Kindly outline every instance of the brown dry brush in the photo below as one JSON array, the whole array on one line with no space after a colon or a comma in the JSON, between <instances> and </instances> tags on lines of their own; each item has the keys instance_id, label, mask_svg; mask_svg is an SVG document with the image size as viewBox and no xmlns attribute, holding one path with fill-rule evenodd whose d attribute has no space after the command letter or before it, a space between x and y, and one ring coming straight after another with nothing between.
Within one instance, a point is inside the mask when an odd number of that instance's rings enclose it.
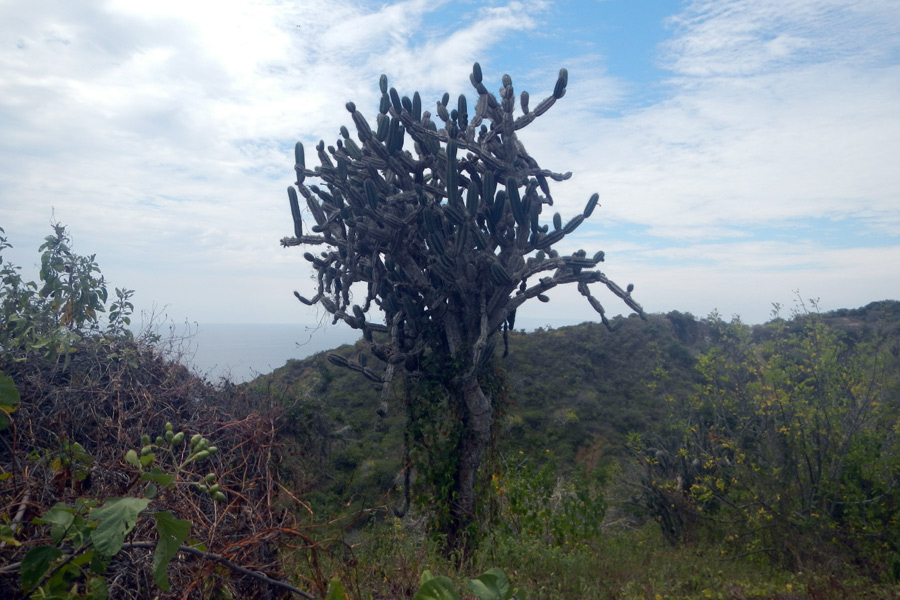
<instances>
[{"instance_id":1,"label":"brown dry brush","mask_svg":"<svg viewBox=\"0 0 900 600\"><path fill-rule=\"evenodd\" d=\"M285 548L301 549L315 566L322 542L313 541L305 507L295 494L278 483L277 472L284 450L278 431L284 423L284 410L279 400L227 384L216 386L166 357L144 340L116 340L101 344L95 340L81 344L65 370L59 362L40 360L17 362L7 353L0 353L0 370L13 378L22 399L11 428L0 434L0 470L8 476L0 481L0 522L12 525L22 546L0 546L0 598L19 598L22 593L17 566L30 548L49 543L49 526L31 523L58 502L70 504L77 498L105 499L129 495L140 496L146 485L137 468L123 460L128 449L140 450L143 433L153 438L163 432L167 421L189 438L199 432L221 450L206 462L190 464L176 477L176 485L161 491L151 502L149 511L165 510L192 523L188 543L204 550L184 550L168 565L171 593L164 593L152 583L152 558L157 538L152 519L142 518L105 573L111 598L273 598L311 596L293 587L278 554ZM217 503L193 486L209 472L214 472L228 500ZM315 568L313 576L297 585L324 596L328 578ZM85 454L71 450L77 442Z\"/></svg>"}]
</instances>

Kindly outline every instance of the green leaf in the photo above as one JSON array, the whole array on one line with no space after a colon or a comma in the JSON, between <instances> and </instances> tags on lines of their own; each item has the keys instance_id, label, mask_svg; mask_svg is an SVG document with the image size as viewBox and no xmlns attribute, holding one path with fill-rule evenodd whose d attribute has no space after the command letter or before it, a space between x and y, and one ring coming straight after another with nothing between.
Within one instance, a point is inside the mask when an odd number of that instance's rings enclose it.
<instances>
[{"instance_id":1,"label":"green leaf","mask_svg":"<svg viewBox=\"0 0 900 600\"><path fill-rule=\"evenodd\" d=\"M176 555L182 543L187 539L190 529L190 521L178 519L168 511L161 511L153 514L159 539L154 555L153 564L153 571L154 579L158 587L164 591L171 591L166 570L169 563Z\"/></svg>"},{"instance_id":2,"label":"green leaf","mask_svg":"<svg viewBox=\"0 0 900 600\"><path fill-rule=\"evenodd\" d=\"M490 581L501 600L509 600L513 594L513 590L510 582L503 570L496 568L491 568L476 579L481 581L486 584Z\"/></svg>"},{"instance_id":3,"label":"green leaf","mask_svg":"<svg viewBox=\"0 0 900 600\"><path fill-rule=\"evenodd\" d=\"M495 575L483 574L477 578L468 581L467 586L469 590L480 600L504 600L499 591L497 585L497 579Z\"/></svg>"},{"instance_id":4,"label":"green leaf","mask_svg":"<svg viewBox=\"0 0 900 600\"><path fill-rule=\"evenodd\" d=\"M15 539L13 531L11 527L7 525L0 525L0 542L16 547L21 546L21 543Z\"/></svg>"},{"instance_id":5,"label":"green leaf","mask_svg":"<svg viewBox=\"0 0 900 600\"><path fill-rule=\"evenodd\" d=\"M329 585L328 592L324 600L346 600L347 598L343 585L338 579L332 579Z\"/></svg>"},{"instance_id":6,"label":"green leaf","mask_svg":"<svg viewBox=\"0 0 900 600\"><path fill-rule=\"evenodd\" d=\"M414 596L412 600L459 600L460 596L454 588L452 581L446 576L434 577L424 582Z\"/></svg>"},{"instance_id":7,"label":"green leaf","mask_svg":"<svg viewBox=\"0 0 900 600\"><path fill-rule=\"evenodd\" d=\"M92 577L89 581L88 586L89 590L86 600L106 600L108 597L108 590L106 580L101 577Z\"/></svg>"},{"instance_id":8,"label":"green leaf","mask_svg":"<svg viewBox=\"0 0 900 600\"><path fill-rule=\"evenodd\" d=\"M75 519L74 509L63 503L57 503L41 517L33 519L32 523L37 524L51 524L51 539L54 544L60 543Z\"/></svg>"},{"instance_id":9,"label":"green leaf","mask_svg":"<svg viewBox=\"0 0 900 600\"><path fill-rule=\"evenodd\" d=\"M11 377L6 375L0 374L0 431L4 430L9 427L10 423L9 414L15 411L20 401L20 397L17 389Z\"/></svg>"},{"instance_id":10,"label":"green leaf","mask_svg":"<svg viewBox=\"0 0 900 600\"><path fill-rule=\"evenodd\" d=\"M96 529L92 532L91 537L96 549L105 556L113 556L118 553L124 542L125 537L135 526L139 513L146 508L151 500L129 497L109 499L105 505L92 511L91 518L100 521Z\"/></svg>"},{"instance_id":11,"label":"green leaf","mask_svg":"<svg viewBox=\"0 0 900 600\"><path fill-rule=\"evenodd\" d=\"M51 564L62 556L62 552L57 548L49 546L39 546L30 550L25 556L22 561L20 569L20 573L23 589L27 591L39 583L48 570Z\"/></svg>"},{"instance_id":12,"label":"green leaf","mask_svg":"<svg viewBox=\"0 0 900 600\"><path fill-rule=\"evenodd\" d=\"M140 468L141 464L139 460L138 455L136 451L131 449L126 452L125 459L126 462L136 467Z\"/></svg>"},{"instance_id":13,"label":"green leaf","mask_svg":"<svg viewBox=\"0 0 900 600\"><path fill-rule=\"evenodd\" d=\"M141 473L141 479L147 481L151 481L163 488L169 487L175 479L175 475L164 473L159 467L155 467L148 473Z\"/></svg>"}]
</instances>

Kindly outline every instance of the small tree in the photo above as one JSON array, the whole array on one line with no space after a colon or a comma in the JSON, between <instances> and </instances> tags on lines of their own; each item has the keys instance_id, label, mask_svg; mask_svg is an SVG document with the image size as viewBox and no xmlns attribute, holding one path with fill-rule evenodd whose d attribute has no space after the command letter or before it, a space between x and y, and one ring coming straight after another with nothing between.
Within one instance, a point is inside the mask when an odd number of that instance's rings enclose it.
<instances>
[{"instance_id":1,"label":"small tree","mask_svg":"<svg viewBox=\"0 0 900 600\"><path fill-rule=\"evenodd\" d=\"M561 285L574 283L610 328L603 306L590 292L589 284L601 283L643 317L643 310L631 297L632 286L622 289L594 267L605 258L603 251L588 257L583 249L563 257L552 247L574 232L598 205L598 193L591 196L583 212L565 223L557 212L551 224L541 224L541 213L553 203L548 180L563 181L572 176L541 169L516 135L566 94L567 70L561 69L552 95L530 110L528 92L520 94L521 116L514 116L516 101L510 76L504 75L499 100L484 87L480 65L475 63L470 79L478 94L474 117L470 120L465 95L460 95L455 109L448 109L448 93L435 106L441 129L422 108L419 93L403 98L380 76L381 102L374 130L352 101L346 104L357 130L358 144L344 126L335 146L316 145L320 166L307 170L303 144L296 144L296 189L288 188L295 235L281 240L282 246L317 245L326 247L320 254L305 253L317 274L318 288L312 299L294 293L306 305L320 305L338 321L360 330L375 356L386 364L382 373L332 354L331 361L358 371L382 387L380 414L387 412L391 381L398 372L433 381L446 393L451 414L460 422L449 498L451 518L445 527L453 545L475 512L475 475L490 439L494 410L479 377L494 355L492 337L513 327L518 306L534 298L547 303L546 292ZM304 230L297 189L315 221L310 234ZM324 181L325 187L305 183L310 176ZM408 135L414 149L403 149Z\"/></svg>"}]
</instances>

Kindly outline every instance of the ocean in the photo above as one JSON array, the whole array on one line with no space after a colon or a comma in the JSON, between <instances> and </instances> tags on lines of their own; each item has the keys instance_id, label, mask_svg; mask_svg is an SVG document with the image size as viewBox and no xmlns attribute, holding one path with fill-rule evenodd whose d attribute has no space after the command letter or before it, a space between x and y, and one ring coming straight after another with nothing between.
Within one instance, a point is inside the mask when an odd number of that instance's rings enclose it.
<instances>
[{"instance_id":1,"label":"ocean","mask_svg":"<svg viewBox=\"0 0 900 600\"><path fill-rule=\"evenodd\" d=\"M322 351L333 349L341 345L356 343L362 334L345 325L331 325L330 321L323 325L289 324L231 324L209 323L172 328L170 338L176 340L171 344L170 353L195 372L216 383L226 379L234 383L245 382L282 366L290 359L301 359ZM564 318L525 318L517 319L517 329L532 330L538 326L550 328L573 324Z\"/></svg>"},{"instance_id":2,"label":"ocean","mask_svg":"<svg viewBox=\"0 0 900 600\"><path fill-rule=\"evenodd\" d=\"M344 326L291 324L230 324L206 323L184 328L174 332L175 340L170 349L174 356L196 373L216 383L226 379L234 383L242 383L282 366L290 359L301 359L319 352L354 343L361 337L358 331Z\"/></svg>"}]
</instances>

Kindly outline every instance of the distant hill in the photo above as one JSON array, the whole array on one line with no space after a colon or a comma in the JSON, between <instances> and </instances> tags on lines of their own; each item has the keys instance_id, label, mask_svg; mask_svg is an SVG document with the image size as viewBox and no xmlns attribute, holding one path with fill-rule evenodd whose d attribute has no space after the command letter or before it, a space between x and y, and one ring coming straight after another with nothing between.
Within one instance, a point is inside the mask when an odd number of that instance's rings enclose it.
<instances>
[{"instance_id":1,"label":"distant hill","mask_svg":"<svg viewBox=\"0 0 900 600\"><path fill-rule=\"evenodd\" d=\"M718 343L709 320L674 311L664 314L649 315L646 321L634 317L617 319L618 329L612 332L597 323L508 334L508 355L502 358L503 342L498 338L497 364L505 374L509 392L499 406L498 445L501 453L552 451L563 465L576 460L605 461L622 453L626 434L651 429L659 422L666 397L688 394L697 382L696 357ZM293 360L248 385L277 391L307 424L315 422L315 430L306 432L321 459L321 472L309 482L313 495L321 485L333 487L331 494L377 496L389 488L401 465L404 419L402 401L396 399L383 422L376 417L379 393L361 374L331 364L323 352L302 360ZM878 332L900 340L900 301L880 301L855 309L843 309L819 315L826 323L844 332L849 340L861 340ZM380 365L361 342L332 350L352 361L364 353L371 369ZM754 339L763 340L772 333L772 323L752 327ZM788 325L799 327L805 316L793 316Z\"/></svg>"}]
</instances>

